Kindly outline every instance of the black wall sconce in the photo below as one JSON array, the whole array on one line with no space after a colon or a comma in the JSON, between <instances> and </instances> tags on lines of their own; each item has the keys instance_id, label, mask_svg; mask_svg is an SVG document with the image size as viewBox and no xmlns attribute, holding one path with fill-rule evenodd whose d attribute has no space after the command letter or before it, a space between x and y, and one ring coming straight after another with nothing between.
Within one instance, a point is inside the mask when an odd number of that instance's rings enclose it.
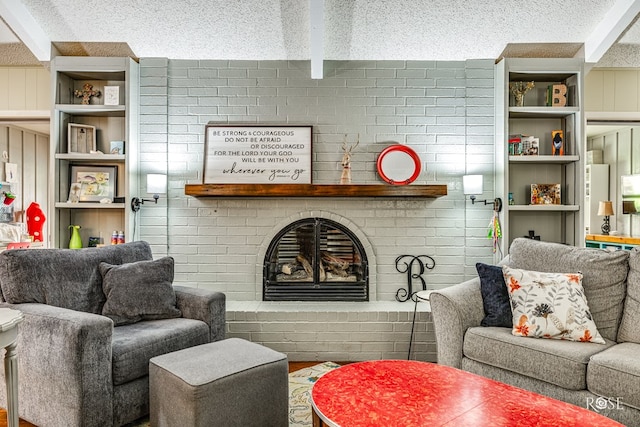
<instances>
[{"instance_id":1,"label":"black wall sconce","mask_svg":"<svg viewBox=\"0 0 640 427\"><path fill-rule=\"evenodd\" d=\"M160 194L166 194L167 190L167 175L163 174L147 174L147 187L146 189L147 193L153 193L153 199L133 197L131 201L131 208L133 212L138 212L144 202L154 202L156 205L159 198L160 198Z\"/></svg>"},{"instance_id":2,"label":"black wall sconce","mask_svg":"<svg viewBox=\"0 0 640 427\"><path fill-rule=\"evenodd\" d=\"M463 191L464 195L470 195L470 199L474 205L476 201L479 203L482 202L486 205L491 204L493 208L496 212L501 212L503 203L501 198L494 198L493 200L476 200L476 194L482 194L483 190L483 175L463 175Z\"/></svg>"}]
</instances>

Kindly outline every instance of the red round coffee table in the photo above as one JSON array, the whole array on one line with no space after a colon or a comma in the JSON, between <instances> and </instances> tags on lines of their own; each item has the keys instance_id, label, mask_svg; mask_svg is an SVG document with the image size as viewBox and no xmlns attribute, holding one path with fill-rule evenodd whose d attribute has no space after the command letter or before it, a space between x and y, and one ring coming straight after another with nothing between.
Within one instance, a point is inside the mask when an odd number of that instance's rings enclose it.
<instances>
[{"instance_id":1,"label":"red round coffee table","mask_svg":"<svg viewBox=\"0 0 640 427\"><path fill-rule=\"evenodd\" d=\"M348 364L324 374L314 385L312 390L313 426L349 427L480 426L517 426L521 427L547 425L552 421L554 427L624 427L620 423L585 409L451 367L424 362L397 360L382 360Z\"/></svg>"}]
</instances>

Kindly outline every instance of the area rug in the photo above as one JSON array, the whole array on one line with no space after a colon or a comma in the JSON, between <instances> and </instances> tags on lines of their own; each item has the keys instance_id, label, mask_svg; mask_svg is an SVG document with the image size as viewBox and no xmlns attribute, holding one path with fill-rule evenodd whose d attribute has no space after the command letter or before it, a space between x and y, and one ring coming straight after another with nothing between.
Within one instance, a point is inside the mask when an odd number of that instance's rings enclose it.
<instances>
[{"instance_id":1,"label":"area rug","mask_svg":"<svg viewBox=\"0 0 640 427\"><path fill-rule=\"evenodd\" d=\"M325 362L313 366L295 371L289 374L289 427L312 427L311 392L312 386L321 376L330 371L341 366L333 362ZM137 421L126 425L125 427L149 427L150 425L148 416Z\"/></svg>"},{"instance_id":2,"label":"area rug","mask_svg":"<svg viewBox=\"0 0 640 427\"><path fill-rule=\"evenodd\" d=\"M289 427L303 427L312 426L311 391L314 383L324 374L340 366L341 365L331 362L326 362L296 371L289 374Z\"/></svg>"}]
</instances>

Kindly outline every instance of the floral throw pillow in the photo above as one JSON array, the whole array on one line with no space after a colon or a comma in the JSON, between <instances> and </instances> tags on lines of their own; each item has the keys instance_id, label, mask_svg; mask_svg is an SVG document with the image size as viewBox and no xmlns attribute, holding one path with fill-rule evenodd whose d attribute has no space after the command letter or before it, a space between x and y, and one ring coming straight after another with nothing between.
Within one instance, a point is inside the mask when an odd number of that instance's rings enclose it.
<instances>
[{"instance_id":1,"label":"floral throw pillow","mask_svg":"<svg viewBox=\"0 0 640 427\"><path fill-rule=\"evenodd\" d=\"M605 344L604 340L599 333L592 318L584 292L582 284L582 274L549 273L524 270L503 266L503 273L509 294L513 316L513 335L528 337L555 339Z\"/></svg>"}]
</instances>

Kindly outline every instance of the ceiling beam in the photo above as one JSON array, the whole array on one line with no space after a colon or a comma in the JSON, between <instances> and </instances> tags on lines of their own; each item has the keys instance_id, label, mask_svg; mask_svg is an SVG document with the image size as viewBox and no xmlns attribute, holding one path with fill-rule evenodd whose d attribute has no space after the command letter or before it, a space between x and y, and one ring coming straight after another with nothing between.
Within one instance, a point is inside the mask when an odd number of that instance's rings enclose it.
<instances>
[{"instance_id":1,"label":"ceiling beam","mask_svg":"<svg viewBox=\"0 0 640 427\"><path fill-rule=\"evenodd\" d=\"M324 41L324 0L309 0L310 10L310 45L311 67L311 79L323 79Z\"/></svg>"},{"instance_id":2,"label":"ceiling beam","mask_svg":"<svg viewBox=\"0 0 640 427\"><path fill-rule=\"evenodd\" d=\"M17 36L27 47L39 61L48 62L51 58L51 41L36 21L28 10L20 0L0 0L0 16L7 24Z\"/></svg>"},{"instance_id":3,"label":"ceiling beam","mask_svg":"<svg viewBox=\"0 0 640 427\"><path fill-rule=\"evenodd\" d=\"M616 41L640 12L640 0L618 0L610 10L605 15L601 22L595 28L585 42L584 54L586 63L597 63L607 51Z\"/></svg>"}]
</instances>

